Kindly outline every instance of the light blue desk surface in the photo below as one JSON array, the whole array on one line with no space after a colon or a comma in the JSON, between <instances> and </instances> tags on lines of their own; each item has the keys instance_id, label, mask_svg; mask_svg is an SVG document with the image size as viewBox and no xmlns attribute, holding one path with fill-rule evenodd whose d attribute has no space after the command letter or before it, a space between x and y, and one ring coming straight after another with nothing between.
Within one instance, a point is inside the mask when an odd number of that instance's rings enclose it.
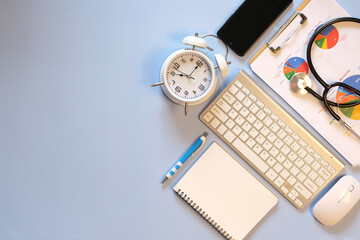
<instances>
[{"instance_id":1,"label":"light blue desk surface","mask_svg":"<svg viewBox=\"0 0 360 240\"><path fill-rule=\"evenodd\" d=\"M205 147L212 141L217 141L279 197L279 204L255 229L248 237L254 239L358 239L360 234L360 204L349 214L343 222L332 228L324 227L314 220L309 206L299 212L216 136L199 121L198 115L208 102L190 109L187 118L183 114L183 107L174 104L166 99L160 88L150 88L151 84L158 82L160 68L164 59L172 52L183 47L182 37L196 33L215 33L242 1L189 0L177 1L156 0L152 1L38 0L2 0L0 12L0 240L48 240L81 239L85 240L178 239L224 239L213 228L174 193L172 187L197 158L192 158L180 172L163 186L159 183L162 177L170 167L202 132L209 131L209 139ZM241 58L231 52L229 57L232 62L229 75L224 81L220 80L218 92L242 69L254 76L248 65L249 59L269 37L300 4L299 0L295 1L263 36L245 57ZM360 2L356 0L338 0L351 15L360 17ZM360 170L347 165L346 172L360 179ZM217 52L224 51L219 43L213 42ZM267 89L258 77L254 78Z\"/></svg>"}]
</instances>

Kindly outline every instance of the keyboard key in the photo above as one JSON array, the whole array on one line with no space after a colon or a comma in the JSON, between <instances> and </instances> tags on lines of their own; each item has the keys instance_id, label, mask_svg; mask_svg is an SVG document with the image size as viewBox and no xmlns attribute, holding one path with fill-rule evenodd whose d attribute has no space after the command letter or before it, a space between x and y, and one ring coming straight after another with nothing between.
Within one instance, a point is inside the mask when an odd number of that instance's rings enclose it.
<instances>
[{"instance_id":1,"label":"keyboard key","mask_svg":"<svg viewBox=\"0 0 360 240\"><path fill-rule=\"evenodd\" d=\"M318 189L318 188L313 182L308 179L307 178L304 182L305 187L307 187L311 192L315 193Z\"/></svg>"},{"instance_id":2,"label":"keyboard key","mask_svg":"<svg viewBox=\"0 0 360 240\"><path fill-rule=\"evenodd\" d=\"M265 161L272 167L276 162L276 160L271 157L267 159L269 160Z\"/></svg>"},{"instance_id":3,"label":"keyboard key","mask_svg":"<svg viewBox=\"0 0 360 240\"><path fill-rule=\"evenodd\" d=\"M294 189L292 189L291 192L295 197L298 197L299 195L299 193ZM292 185L293 185L293 184L292 183Z\"/></svg>"},{"instance_id":4,"label":"keyboard key","mask_svg":"<svg viewBox=\"0 0 360 240\"><path fill-rule=\"evenodd\" d=\"M297 152L300 157L303 158L307 155L306 149L305 151L303 148L299 148L301 149L297 151L299 152Z\"/></svg>"},{"instance_id":5,"label":"keyboard key","mask_svg":"<svg viewBox=\"0 0 360 240\"><path fill-rule=\"evenodd\" d=\"M245 117L249 114L249 110L245 109L247 108L243 108L240 110L240 114Z\"/></svg>"},{"instance_id":6,"label":"keyboard key","mask_svg":"<svg viewBox=\"0 0 360 240\"><path fill-rule=\"evenodd\" d=\"M258 130L260 130L263 126L263 124L258 120L256 120L255 124L254 122L254 127Z\"/></svg>"},{"instance_id":7,"label":"keyboard key","mask_svg":"<svg viewBox=\"0 0 360 240\"><path fill-rule=\"evenodd\" d=\"M264 103L262 101L258 100L257 103L257 105L261 108L265 107L264 106Z\"/></svg>"},{"instance_id":8,"label":"keyboard key","mask_svg":"<svg viewBox=\"0 0 360 240\"><path fill-rule=\"evenodd\" d=\"M309 155L308 155L303 159L309 164L311 164L314 160L314 158Z\"/></svg>"},{"instance_id":9,"label":"keyboard key","mask_svg":"<svg viewBox=\"0 0 360 240\"><path fill-rule=\"evenodd\" d=\"M239 89L234 85L232 85L229 89L229 90L234 96L238 91Z\"/></svg>"},{"instance_id":10,"label":"keyboard key","mask_svg":"<svg viewBox=\"0 0 360 240\"><path fill-rule=\"evenodd\" d=\"M254 94L251 93L249 96L249 97L254 103L257 99L257 98Z\"/></svg>"},{"instance_id":11,"label":"keyboard key","mask_svg":"<svg viewBox=\"0 0 360 240\"><path fill-rule=\"evenodd\" d=\"M281 139L282 139L286 136L287 136L286 132L284 130L280 129L277 133L278 137Z\"/></svg>"},{"instance_id":12,"label":"keyboard key","mask_svg":"<svg viewBox=\"0 0 360 240\"><path fill-rule=\"evenodd\" d=\"M260 156L264 161L267 160L268 156L269 158L269 153L265 151L262 151L260 155Z\"/></svg>"},{"instance_id":13,"label":"keyboard key","mask_svg":"<svg viewBox=\"0 0 360 240\"><path fill-rule=\"evenodd\" d=\"M289 192L288 195L290 199L294 201L296 197L292 192Z\"/></svg>"},{"instance_id":14,"label":"keyboard key","mask_svg":"<svg viewBox=\"0 0 360 240\"><path fill-rule=\"evenodd\" d=\"M299 144L305 148L306 146L307 148L307 143L302 139L300 139L299 142Z\"/></svg>"},{"instance_id":15,"label":"keyboard key","mask_svg":"<svg viewBox=\"0 0 360 240\"><path fill-rule=\"evenodd\" d=\"M298 141L300 140L300 137L294 132L292 135L295 140Z\"/></svg>"},{"instance_id":16,"label":"keyboard key","mask_svg":"<svg viewBox=\"0 0 360 240\"><path fill-rule=\"evenodd\" d=\"M274 121L278 121L279 119L277 115L273 113L272 112L271 117Z\"/></svg>"},{"instance_id":17,"label":"keyboard key","mask_svg":"<svg viewBox=\"0 0 360 240\"><path fill-rule=\"evenodd\" d=\"M256 138L257 134L258 136L258 131L254 128L253 128L249 131L249 135L253 138Z\"/></svg>"},{"instance_id":18,"label":"keyboard key","mask_svg":"<svg viewBox=\"0 0 360 240\"><path fill-rule=\"evenodd\" d=\"M266 174L267 177L272 181L279 175L274 171L271 169L269 169Z\"/></svg>"},{"instance_id":19,"label":"keyboard key","mask_svg":"<svg viewBox=\"0 0 360 240\"><path fill-rule=\"evenodd\" d=\"M234 103L235 99L230 93L226 92L223 96L224 99L231 105Z\"/></svg>"},{"instance_id":20,"label":"keyboard key","mask_svg":"<svg viewBox=\"0 0 360 240\"><path fill-rule=\"evenodd\" d=\"M232 129L234 127L235 123L236 122L234 122L230 119L226 122L226 126L230 129Z\"/></svg>"},{"instance_id":21,"label":"keyboard key","mask_svg":"<svg viewBox=\"0 0 360 240\"><path fill-rule=\"evenodd\" d=\"M245 86L242 88L242 89L245 94L248 95L250 92Z\"/></svg>"},{"instance_id":22,"label":"keyboard key","mask_svg":"<svg viewBox=\"0 0 360 240\"><path fill-rule=\"evenodd\" d=\"M225 126L226 125L221 124L218 128L217 130L222 136L224 134L227 129Z\"/></svg>"},{"instance_id":23,"label":"keyboard key","mask_svg":"<svg viewBox=\"0 0 360 240\"><path fill-rule=\"evenodd\" d=\"M283 170L282 171L280 174L284 179L287 179L290 175L290 173L286 170L285 169Z\"/></svg>"},{"instance_id":24,"label":"keyboard key","mask_svg":"<svg viewBox=\"0 0 360 240\"><path fill-rule=\"evenodd\" d=\"M217 102L217 105L226 113L231 109L230 105L227 104L223 99L219 99Z\"/></svg>"},{"instance_id":25,"label":"keyboard key","mask_svg":"<svg viewBox=\"0 0 360 240\"><path fill-rule=\"evenodd\" d=\"M304 204L298 199L295 199L295 204L299 207L300 207Z\"/></svg>"},{"instance_id":26,"label":"keyboard key","mask_svg":"<svg viewBox=\"0 0 360 240\"><path fill-rule=\"evenodd\" d=\"M259 109L259 107L257 106L258 105L252 104L250 108L250 111L255 114L256 114Z\"/></svg>"},{"instance_id":27,"label":"keyboard key","mask_svg":"<svg viewBox=\"0 0 360 240\"><path fill-rule=\"evenodd\" d=\"M320 177L318 177L315 181L316 184L320 187L326 182Z\"/></svg>"},{"instance_id":28,"label":"keyboard key","mask_svg":"<svg viewBox=\"0 0 360 240\"><path fill-rule=\"evenodd\" d=\"M238 113L233 109L232 108L228 114L232 119L236 119L234 118L237 117Z\"/></svg>"},{"instance_id":29,"label":"keyboard key","mask_svg":"<svg viewBox=\"0 0 360 240\"><path fill-rule=\"evenodd\" d=\"M278 162L282 163L286 158L285 156L280 153L280 154L277 155L276 158Z\"/></svg>"},{"instance_id":30,"label":"keyboard key","mask_svg":"<svg viewBox=\"0 0 360 240\"><path fill-rule=\"evenodd\" d=\"M281 128L284 128L286 126L284 122L282 120L278 120L277 122Z\"/></svg>"},{"instance_id":31,"label":"keyboard key","mask_svg":"<svg viewBox=\"0 0 360 240\"><path fill-rule=\"evenodd\" d=\"M285 182L284 179L279 176L280 177L276 178L276 180L274 182L277 187L281 187L284 183Z\"/></svg>"},{"instance_id":32,"label":"keyboard key","mask_svg":"<svg viewBox=\"0 0 360 240\"><path fill-rule=\"evenodd\" d=\"M283 164L285 168L289 169L294 165L288 160L286 160Z\"/></svg>"},{"instance_id":33,"label":"keyboard key","mask_svg":"<svg viewBox=\"0 0 360 240\"><path fill-rule=\"evenodd\" d=\"M280 148L285 144L279 139L277 139L274 143L274 144L278 149L282 149Z\"/></svg>"},{"instance_id":34,"label":"keyboard key","mask_svg":"<svg viewBox=\"0 0 360 240\"><path fill-rule=\"evenodd\" d=\"M295 161L295 165L299 168L303 166L304 162L304 161L299 158Z\"/></svg>"},{"instance_id":35,"label":"keyboard key","mask_svg":"<svg viewBox=\"0 0 360 240\"><path fill-rule=\"evenodd\" d=\"M283 166L278 163L276 163L275 167L274 165L274 170L279 173L280 173L280 172L283 168Z\"/></svg>"},{"instance_id":36,"label":"keyboard key","mask_svg":"<svg viewBox=\"0 0 360 240\"><path fill-rule=\"evenodd\" d=\"M301 183L297 182L294 186L295 189L307 199L309 199L311 196L312 195Z\"/></svg>"},{"instance_id":37,"label":"keyboard key","mask_svg":"<svg viewBox=\"0 0 360 240\"><path fill-rule=\"evenodd\" d=\"M281 192L282 191L286 194L290 191L284 186L282 186L281 188Z\"/></svg>"},{"instance_id":38,"label":"keyboard key","mask_svg":"<svg viewBox=\"0 0 360 240\"><path fill-rule=\"evenodd\" d=\"M265 125L269 127L272 123L273 121L268 117L267 116L264 120Z\"/></svg>"},{"instance_id":39,"label":"keyboard key","mask_svg":"<svg viewBox=\"0 0 360 240\"><path fill-rule=\"evenodd\" d=\"M272 146L272 144L270 142L266 141L265 142L263 145L264 149L266 149L268 152L269 150Z\"/></svg>"},{"instance_id":40,"label":"keyboard key","mask_svg":"<svg viewBox=\"0 0 360 240\"><path fill-rule=\"evenodd\" d=\"M245 119L240 116L238 116L235 121L239 126L241 126L245 120L243 120Z\"/></svg>"},{"instance_id":41,"label":"keyboard key","mask_svg":"<svg viewBox=\"0 0 360 240\"><path fill-rule=\"evenodd\" d=\"M224 138L230 142L230 143L234 140L236 136L230 131L227 131L224 136Z\"/></svg>"},{"instance_id":42,"label":"keyboard key","mask_svg":"<svg viewBox=\"0 0 360 240\"><path fill-rule=\"evenodd\" d=\"M240 139L245 142L249 137L249 135L245 132L243 131L239 136Z\"/></svg>"},{"instance_id":43,"label":"keyboard key","mask_svg":"<svg viewBox=\"0 0 360 240\"><path fill-rule=\"evenodd\" d=\"M252 124L256 121L256 117L252 114L250 114L247 118L248 122Z\"/></svg>"},{"instance_id":44,"label":"keyboard key","mask_svg":"<svg viewBox=\"0 0 360 240\"><path fill-rule=\"evenodd\" d=\"M253 149L253 151L257 154L258 154L264 149L259 145L257 143Z\"/></svg>"},{"instance_id":45,"label":"keyboard key","mask_svg":"<svg viewBox=\"0 0 360 240\"><path fill-rule=\"evenodd\" d=\"M261 121L266 117L266 114L262 111L260 110L256 115Z\"/></svg>"},{"instance_id":46,"label":"keyboard key","mask_svg":"<svg viewBox=\"0 0 360 240\"><path fill-rule=\"evenodd\" d=\"M216 106L215 105L211 108L211 112L218 118L223 122L225 122L228 118L228 116L221 110Z\"/></svg>"},{"instance_id":47,"label":"keyboard key","mask_svg":"<svg viewBox=\"0 0 360 240\"><path fill-rule=\"evenodd\" d=\"M288 134L292 134L293 132L293 130L288 126L286 126L285 129L286 132L288 132Z\"/></svg>"},{"instance_id":48,"label":"keyboard key","mask_svg":"<svg viewBox=\"0 0 360 240\"><path fill-rule=\"evenodd\" d=\"M297 155L293 152L291 150L290 155L289 153L287 157L292 161L294 161L297 157Z\"/></svg>"},{"instance_id":49,"label":"keyboard key","mask_svg":"<svg viewBox=\"0 0 360 240\"><path fill-rule=\"evenodd\" d=\"M309 175L308 175L310 179L314 181L318 176L318 174L316 172L312 171L311 171Z\"/></svg>"},{"instance_id":50,"label":"keyboard key","mask_svg":"<svg viewBox=\"0 0 360 240\"><path fill-rule=\"evenodd\" d=\"M326 170L322 167L321 167L319 171L319 174L326 180L328 180L331 176L331 174Z\"/></svg>"},{"instance_id":51,"label":"keyboard key","mask_svg":"<svg viewBox=\"0 0 360 240\"><path fill-rule=\"evenodd\" d=\"M265 126L261 129L260 133L261 131L261 135L262 134L266 137L270 132L270 130L266 127Z\"/></svg>"},{"instance_id":52,"label":"keyboard key","mask_svg":"<svg viewBox=\"0 0 360 240\"><path fill-rule=\"evenodd\" d=\"M276 123L273 123L270 128L275 134L280 128Z\"/></svg>"},{"instance_id":53,"label":"keyboard key","mask_svg":"<svg viewBox=\"0 0 360 240\"><path fill-rule=\"evenodd\" d=\"M239 88L242 88L243 86L243 84L238 80L236 80L235 83Z\"/></svg>"},{"instance_id":54,"label":"keyboard key","mask_svg":"<svg viewBox=\"0 0 360 240\"><path fill-rule=\"evenodd\" d=\"M287 155L290 151L290 149L285 145L281 148L281 151L286 157ZM294 157L293 161L295 159Z\"/></svg>"},{"instance_id":55,"label":"keyboard key","mask_svg":"<svg viewBox=\"0 0 360 240\"><path fill-rule=\"evenodd\" d=\"M240 91L239 93L238 91L238 95L237 93L236 98L240 100L241 101L244 99L245 95L244 93Z\"/></svg>"},{"instance_id":56,"label":"keyboard key","mask_svg":"<svg viewBox=\"0 0 360 240\"><path fill-rule=\"evenodd\" d=\"M295 142L291 145L291 147L293 150L293 151L297 152L299 150L300 146L300 145Z\"/></svg>"},{"instance_id":57,"label":"keyboard key","mask_svg":"<svg viewBox=\"0 0 360 240\"><path fill-rule=\"evenodd\" d=\"M243 130L245 130L247 132L253 127L247 122L245 122L242 126Z\"/></svg>"},{"instance_id":58,"label":"keyboard key","mask_svg":"<svg viewBox=\"0 0 360 240\"><path fill-rule=\"evenodd\" d=\"M249 98L245 98L242 103L248 108L249 108L249 107L252 103L252 102Z\"/></svg>"},{"instance_id":59,"label":"keyboard key","mask_svg":"<svg viewBox=\"0 0 360 240\"><path fill-rule=\"evenodd\" d=\"M297 175L297 179L301 182L302 182L306 179L306 175L301 172Z\"/></svg>"},{"instance_id":60,"label":"keyboard key","mask_svg":"<svg viewBox=\"0 0 360 240\"><path fill-rule=\"evenodd\" d=\"M217 128L220 123L220 121L216 118L214 118L212 122L210 124L213 128Z\"/></svg>"},{"instance_id":61,"label":"keyboard key","mask_svg":"<svg viewBox=\"0 0 360 240\"><path fill-rule=\"evenodd\" d=\"M293 142L294 141L290 136L286 136L284 140L285 143L290 146Z\"/></svg>"},{"instance_id":62,"label":"keyboard key","mask_svg":"<svg viewBox=\"0 0 360 240\"><path fill-rule=\"evenodd\" d=\"M321 164L316 161L314 161L311 165L313 169L318 170L321 166Z\"/></svg>"},{"instance_id":63,"label":"keyboard key","mask_svg":"<svg viewBox=\"0 0 360 240\"><path fill-rule=\"evenodd\" d=\"M308 174L309 173L311 169L308 165L304 165L302 168L302 171L306 174Z\"/></svg>"},{"instance_id":64,"label":"keyboard key","mask_svg":"<svg viewBox=\"0 0 360 240\"><path fill-rule=\"evenodd\" d=\"M212 114L209 112L207 112L204 116L205 121L210 122L213 118L214 117L213 114Z\"/></svg>"},{"instance_id":65,"label":"keyboard key","mask_svg":"<svg viewBox=\"0 0 360 240\"><path fill-rule=\"evenodd\" d=\"M236 101L233 106L236 111L238 111L242 108L242 104L238 101Z\"/></svg>"},{"instance_id":66,"label":"keyboard key","mask_svg":"<svg viewBox=\"0 0 360 240\"><path fill-rule=\"evenodd\" d=\"M270 151L270 154L274 157L276 157L278 155L279 151L274 147L272 147Z\"/></svg>"},{"instance_id":67,"label":"keyboard key","mask_svg":"<svg viewBox=\"0 0 360 240\"><path fill-rule=\"evenodd\" d=\"M277 139L276 135L271 132L267 137L267 139L271 142L273 142Z\"/></svg>"},{"instance_id":68,"label":"keyboard key","mask_svg":"<svg viewBox=\"0 0 360 240\"><path fill-rule=\"evenodd\" d=\"M262 145L263 144L265 140L264 135L263 137L260 133L256 139L257 142Z\"/></svg>"},{"instance_id":69,"label":"keyboard key","mask_svg":"<svg viewBox=\"0 0 360 240\"><path fill-rule=\"evenodd\" d=\"M333 175L336 171L333 167L329 165L328 168L328 169Z\"/></svg>"},{"instance_id":70,"label":"keyboard key","mask_svg":"<svg viewBox=\"0 0 360 240\"><path fill-rule=\"evenodd\" d=\"M322 159L321 158L321 163L326 169L328 166L328 164L326 160Z\"/></svg>"},{"instance_id":71,"label":"keyboard key","mask_svg":"<svg viewBox=\"0 0 360 240\"><path fill-rule=\"evenodd\" d=\"M269 115L272 113L270 109L267 107L266 108L265 106L264 111Z\"/></svg>"},{"instance_id":72,"label":"keyboard key","mask_svg":"<svg viewBox=\"0 0 360 240\"><path fill-rule=\"evenodd\" d=\"M232 130L235 135L239 135L240 134L242 130L239 126L235 126L233 130L232 128Z\"/></svg>"},{"instance_id":73,"label":"keyboard key","mask_svg":"<svg viewBox=\"0 0 360 240\"><path fill-rule=\"evenodd\" d=\"M320 161L321 159L321 157L318 153L314 152L314 154L313 154L315 158L316 159Z\"/></svg>"},{"instance_id":74,"label":"keyboard key","mask_svg":"<svg viewBox=\"0 0 360 240\"><path fill-rule=\"evenodd\" d=\"M313 154L316 152L309 146L306 147L306 148L309 153Z\"/></svg>"},{"instance_id":75,"label":"keyboard key","mask_svg":"<svg viewBox=\"0 0 360 240\"><path fill-rule=\"evenodd\" d=\"M295 176L297 176L297 174L301 171L295 166L293 166L290 170L291 174Z\"/></svg>"},{"instance_id":76,"label":"keyboard key","mask_svg":"<svg viewBox=\"0 0 360 240\"><path fill-rule=\"evenodd\" d=\"M246 143L251 149L255 144L256 142L251 138L249 138Z\"/></svg>"}]
</instances>

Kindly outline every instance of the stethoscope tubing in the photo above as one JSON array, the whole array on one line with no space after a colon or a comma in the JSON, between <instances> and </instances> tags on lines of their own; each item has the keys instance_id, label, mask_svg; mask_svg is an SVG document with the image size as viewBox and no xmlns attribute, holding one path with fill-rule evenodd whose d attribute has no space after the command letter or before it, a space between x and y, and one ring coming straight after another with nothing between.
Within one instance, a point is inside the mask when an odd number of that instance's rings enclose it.
<instances>
[{"instance_id":1,"label":"stethoscope tubing","mask_svg":"<svg viewBox=\"0 0 360 240\"><path fill-rule=\"evenodd\" d=\"M324 24L320 27L315 32L310 39L307 46L306 55L308 64L310 71L318 82L324 87L323 95L321 96L308 86L304 88L312 95L324 103L325 106L331 115L338 121L341 119L339 115L335 113L335 112L330 106L346 108L347 107L353 107L360 104L360 101L348 103L338 103L331 101L327 100L327 95L331 88L336 87L342 87L350 90L360 96L360 91L347 84L340 82L336 82L332 84L327 84L319 75L315 69L311 57L311 52L312 46L316 37L327 27L336 23L343 22L356 22L360 23L360 19L351 17L345 17L341 18L338 18L330 21Z\"/></svg>"}]
</instances>

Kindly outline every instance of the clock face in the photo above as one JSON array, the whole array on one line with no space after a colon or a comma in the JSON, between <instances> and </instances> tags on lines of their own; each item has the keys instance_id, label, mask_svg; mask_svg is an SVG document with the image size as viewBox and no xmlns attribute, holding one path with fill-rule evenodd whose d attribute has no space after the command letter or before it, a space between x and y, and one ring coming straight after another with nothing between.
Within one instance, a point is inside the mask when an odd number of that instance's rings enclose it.
<instances>
[{"instance_id":1,"label":"clock face","mask_svg":"<svg viewBox=\"0 0 360 240\"><path fill-rule=\"evenodd\" d=\"M210 90L213 85L214 79L214 69L210 59L204 54L199 52L190 50L186 50L181 52L173 57L168 64L165 70L165 81L168 88L170 92L178 98L187 101L195 101L202 97Z\"/></svg>"}]
</instances>

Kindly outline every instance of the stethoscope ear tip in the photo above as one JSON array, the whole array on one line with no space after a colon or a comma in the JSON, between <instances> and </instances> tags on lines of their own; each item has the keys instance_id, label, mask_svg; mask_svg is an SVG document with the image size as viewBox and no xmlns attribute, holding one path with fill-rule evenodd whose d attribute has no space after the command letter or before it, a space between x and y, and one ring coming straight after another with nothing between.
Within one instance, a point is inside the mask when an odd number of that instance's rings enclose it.
<instances>
[{"instance_id":1,"label":"stethoscope ear tip","mask_svg":"<svg viewBox=\"0 0 360 240\"><path fill-rule=\"evenodd\" d=\"M312 81L309 75L305 73L301 72L300 72L293 75L290 80L290 88L294 93L299 94L304 94L308 92L305 88L307 87L310 88L312 87Z\"/></svg>"}]
</instances>

